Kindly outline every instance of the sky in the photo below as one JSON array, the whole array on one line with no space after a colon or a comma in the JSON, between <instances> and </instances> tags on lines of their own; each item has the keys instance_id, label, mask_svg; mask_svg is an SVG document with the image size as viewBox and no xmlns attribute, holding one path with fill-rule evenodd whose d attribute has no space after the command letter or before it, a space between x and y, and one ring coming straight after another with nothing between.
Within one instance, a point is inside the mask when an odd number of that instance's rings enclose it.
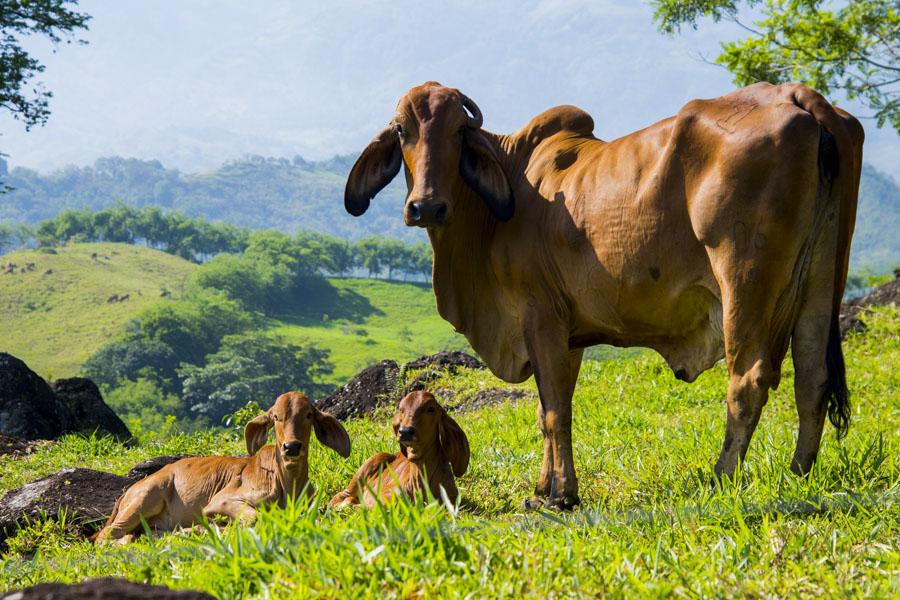
<instances>
[{"instance_id":1,"label":"sky","mask_svg":"<svg viewBox=\"0 0 900 600\"><path fill-rule=\"evenodd\" d=\"M49 124L28 131L5 113L0 114L0 147L12 167L23 166L45 172L72 164L82 166L109 155L159 160L167 167L198 173L250 154L315 159L357 152L387 123L400 96L410 87L432 79L462 90L482 108L487 130L514 131L542 110L558 104L576 104L593 115L597 137L610 140L669 116L691 98L718 96L734 88L729 72L708 62L717 55L719 41L743 36L734 24L707 22L674 38L660 35L653 26L651 6L638 0L490 0L457 2L345 0L335 2L214 0L83 0L79 9L93 16L85 45L60 45L54 54L50 45L35 39L27 45L47 66L40 79L54 93ZM867 120L866 160L900 180L900 137L890 129L878 130ZM856 114L867 114L866 108L844 102Z\"/></svg>"}]
</instances>

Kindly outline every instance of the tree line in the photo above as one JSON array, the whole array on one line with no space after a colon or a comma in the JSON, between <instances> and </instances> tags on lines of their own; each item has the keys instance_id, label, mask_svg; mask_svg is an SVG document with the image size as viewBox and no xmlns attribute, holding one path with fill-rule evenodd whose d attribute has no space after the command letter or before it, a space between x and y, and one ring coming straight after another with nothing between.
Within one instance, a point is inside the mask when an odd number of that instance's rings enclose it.
<instances>
[{"instance_id":1,"label":"tree line","mask_svg":"<svg viewBox=\"0 0 900 600\"><path fill-rule=\"evenodd\" d=\"M39 223L35 228L6 226L0 232L0 250L31 242L41 247L52 247L74 242L113 242L145 245L199 263L214 263L218 267L243 261L245 267L260 264L259 258L278 258L280 263L299 274L336 276L363 275L374 278L423 280L429 278L431 270L431 248L426 242L410 244L391 238L371 236L352 242L319 232L301 231L292 236L277 230L259 230L187 216L175 211L164 211L157 207L136 207L118 204L112 207L95 211L88 209L69 209Z\"/></svg>"}]
</instances>

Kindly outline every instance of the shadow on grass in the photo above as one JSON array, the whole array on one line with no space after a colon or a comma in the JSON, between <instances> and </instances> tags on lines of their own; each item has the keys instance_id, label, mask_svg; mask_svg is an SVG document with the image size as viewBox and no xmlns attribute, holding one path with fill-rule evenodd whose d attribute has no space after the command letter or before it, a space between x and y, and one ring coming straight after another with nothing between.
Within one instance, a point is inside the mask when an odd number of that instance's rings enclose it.
<instances>
[{"instance_id":1,"label":"shadow on grass","mask_svg":"<svg viewBox=\"0 0 900 600\"><path fill-rule=\"evenodd\" d=\"M357 323L371 316L383 316L383 312L372 304L369 299L355 291L347 289L340 289L332 285L326 278L311 277L301 280L292 303L284 307L284 311L278 315L279 320L293 325L304 326L328 326L335 321L342 320Z\"/></svg>"}]
</instances>

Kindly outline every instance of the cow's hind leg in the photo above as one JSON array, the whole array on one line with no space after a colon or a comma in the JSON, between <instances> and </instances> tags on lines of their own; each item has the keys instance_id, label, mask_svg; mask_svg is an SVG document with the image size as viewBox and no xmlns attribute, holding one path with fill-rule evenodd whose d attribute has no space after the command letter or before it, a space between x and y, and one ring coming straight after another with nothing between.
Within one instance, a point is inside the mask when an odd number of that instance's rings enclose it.
<instances>
[{"instance_id":1,"label":"cow's hind leg","mask_svg":"<svg viewBox=\"0 0 900 600\"><path fill-rule=\"evenodd\" d=\"M154 487L142 489L129 489L125 494L114 517L98 534L96 539L97 543L104 543L115 540L124 544L134 539L134 531L138 531L141 526L141 517L149 523L163 512L165 508L167 495L164 490Z\"/></svg>"},{"instance_id":2,"label":"cow's hind leg","mask_svg":"<svg viewBox=\"0 0 900 600\"><path fill-rule=\"evenodd\" d=\"M831 297L823 295L822 302L804 308L800 315L792 336L792 356L795 372L795 396L799 422L799 429L796 448L791 464L791 470L798 475L807 474L812 467L817 457L825 419L827 414L827 400L826 393L828 374L826 362L826 354L831 322Z\"/></svg>"},{"instance_id":3,"label":"cow's hind leg","mask_svg":"<svg viewBox=\"0 0 900 600\"><path fill-rule=\"evenodd\" d=\"M769 390L777 386L780 376L780 366L773 365L772 334L772 318L775 302L770 287L765 284L766 280L754 278L750 281L733 283L723 294L723 324L726 360L730 375L726 403L726 428L722 449L715 467L715 474L720 477L732 475L740 461L744 459L751 439L768 398ZM778 282L774 276L769 282Z\"/></svg>"}]
</instances>

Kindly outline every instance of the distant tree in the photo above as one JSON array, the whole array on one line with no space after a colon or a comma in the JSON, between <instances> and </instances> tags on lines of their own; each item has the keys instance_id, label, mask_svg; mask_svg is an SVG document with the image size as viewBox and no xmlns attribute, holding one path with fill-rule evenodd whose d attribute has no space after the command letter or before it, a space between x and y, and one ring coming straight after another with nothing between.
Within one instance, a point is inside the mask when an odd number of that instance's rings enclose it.
<instances>
[{"instance_id":1,"label":"distant tree","mask_svg":"<svg viewBox=\"0 0 900 600\"><path fill-rule=\"evenodd\" d=\"M186 298L157 305L140 314L139 327L135 335L151 340L158 340L169 346L174 352L179 362L202 364L206 355L217 350L223 337L245 331L252 323L252 316L242 310L240 304L219 291L195 290Z\"/></svg>"},{"instance_id":2,"label":"distant tree","mask_svg":"<svg viewBox=\"0 0 900 600\"><path fill-rule=\"evenodd\" d=\"M173 391L177 390L176 368L179 364L178 357L169 345L157 339L149 339L142 337L132 336L125 339L112 341L93 354L82 366L83 373L99 385L107 389L119 386L124 380L135 381L141 377L152 379L162 390Z\"/></svg>"},{"instance_id":3,"label":"distant tree","mask_svg":"<svg viewBox=\"0 0 900 600\"><path fill-rule=\"evenodd\" d=\"M275 315L287 304L292 292L297 286L296 277L285 264L271 262L265 255L259 256L221 254L200 267L192 274L191 281L193 285L210 290L223 292L230 298L239 302L247 310L263 312L268 315Z\"/></svg>"},{"instance_id":4,"label":"distant tree","mask_svg":"<svg viewBox=\"0 0 900 600\"><path fill-rule=\"evenodd\" d=\"M743 40L721 43L722 52L715 60L733 73L735 84L746 85L759 81L779 82L802 81L826 95L842 89L850 99L858 98L873 111L879 127L888 123L900 134L900 3L896 0L851 0L838 3L820 0L653 0L656 21L661 32L672 35L686 25L696 29L699 18L708 17L717 22L724 19L733 21L751 34ZM751 25L737 19L740 5L760 10L762 16Z\"/></svg>"},{"instance_id":5,"label":"distant tree","mask_svg":"<svg viewBox=\"0 0 900 600\"><path fill-rule=\"evenodd\" d=\"M369 277L377 277L381 272L383 268L383 258L381 254L381 239L376 236L371 236L362 239L355 243L353 247L356 258L356 262L358 266L367 270Z\"/></svg>"},{"instance_id":6,"label":"distant tree","mask_svg":"<svg viewBox=\"0 0 900 600\"><path fill-rule=\"evenodd\" d=\"M251 400L266 406L280 394L290 390L301 390L313 397L324 389L319 382L320 378L332 372L334 366L327 360L329 352L308 344L301 346L286 343L282 338L271 338L263 334L251 333L243 335L229 336L223 339L221 349L206 357L205 366L185 365L178 370L183 382L183 398L194 413L209 418L212 423L219 424L226 415L230 414Z\"/></svg>"},{"instance_id":7,"label":"distant tree","mask_svg":"<svg viewBox=\"0 0 900 600\"><path fill-rule=\"evenodd\" d=\"M23 122L26 130L35 125L43 125L49 117L49 101L52 95L40 82L32 83L35 76L45 70L45 66L32 56L23 47L26 38L35 35L45 37L55 46L62 42L71 43L77 30L86 30L90 16L71 9L78 4L76 0L0 0L0 108L10 112L14 118Z\"/></svg>"},{"instance_id":8,"label":"distant tree","mask_svg":"<svg viewBox=\"0 0 900 600\"><path fill-rule=\"evenodd\" d=\"M430 279L432 272L433 253L430 244L426 242L421 242L412 246L412 267L417 275Z\"/></svg>"},{"instance_id":9,"label":"distant tree","mask_svg":"<svg viewBox=\"0 0 900 600\"><path fill-rule=\"evenodd\" d=\"M34 236L34 232L26 226L22 225L15 225L0 223L0 255L24 245Z\"/></svg>"}]
</instances>

